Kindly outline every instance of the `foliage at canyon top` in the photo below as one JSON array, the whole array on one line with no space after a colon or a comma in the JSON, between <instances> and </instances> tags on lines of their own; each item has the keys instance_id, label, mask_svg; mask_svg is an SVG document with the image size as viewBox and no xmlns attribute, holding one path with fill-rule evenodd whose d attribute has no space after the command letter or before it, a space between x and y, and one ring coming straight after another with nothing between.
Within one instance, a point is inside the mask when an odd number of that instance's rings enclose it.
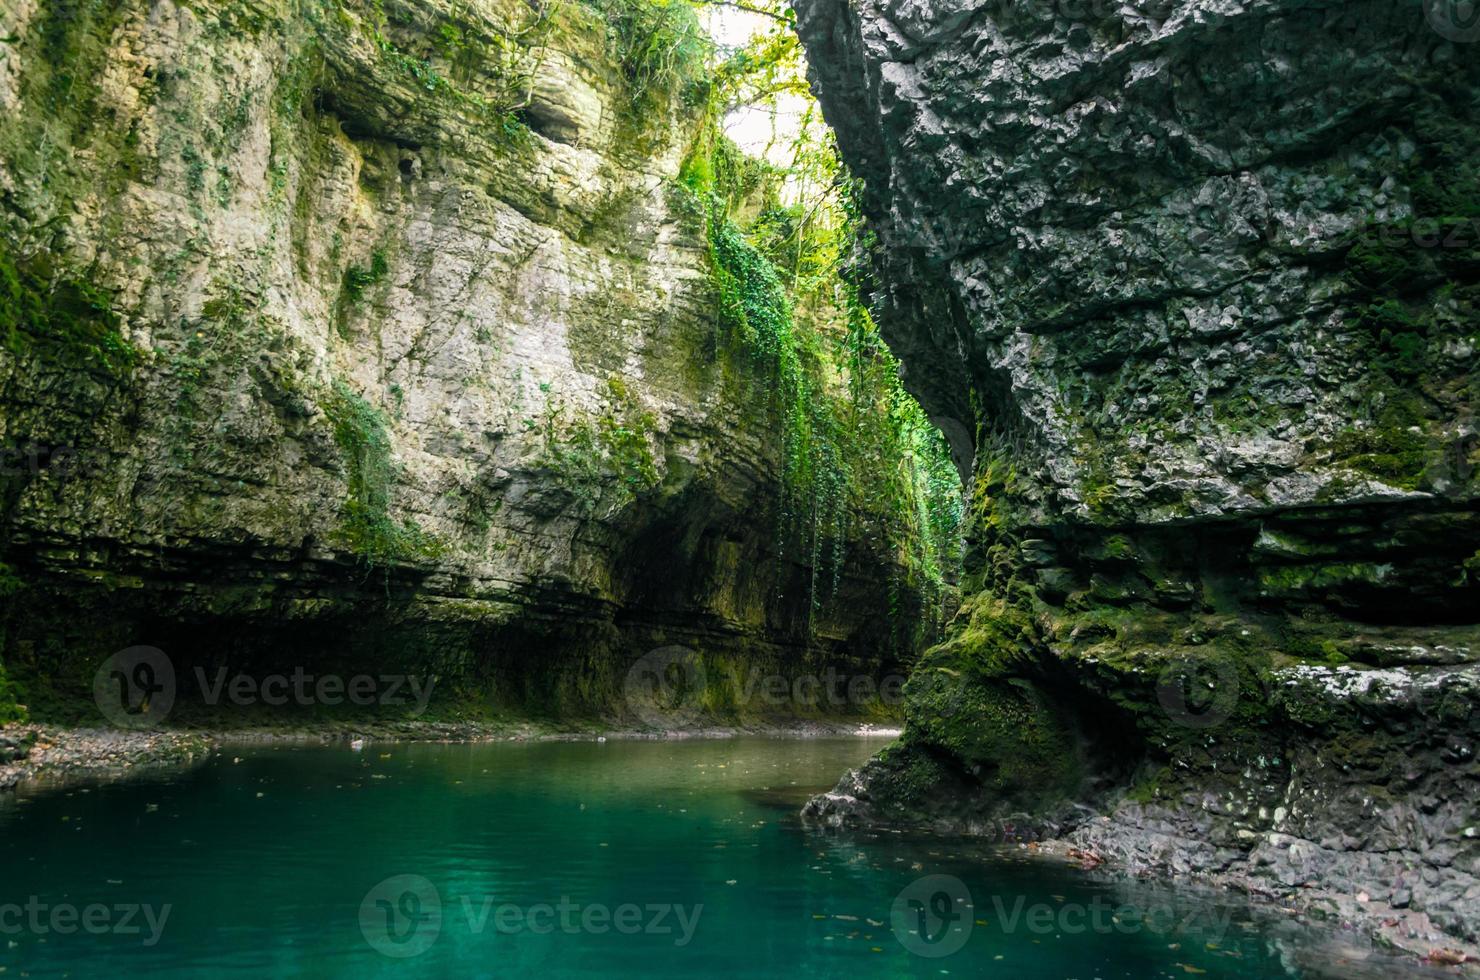
<instances>
[{"instance_id":1,"label":"foliage at canyon top","mask_svg":"<svg viewBox=\"0 0 1480 980\"><path fill-rule=\"evenodd\" d=\"M85 699L91 664L116 648L149 641L188 663L391 664L441 672L459 699L440 711L575 715L618 710L621 669L637 651L680 640L701 650L717 676L744 660L784 669L823 660L875 672L909 660L938 631L958 555L959 483L934 430L904 390L847 270L856 211L830 147L809 127L788 168L748 160L719 133L727 109L797 82L796 43L783 29L737 52L717 50L687 4L630 0L530 5L509 0L236 0L224 3L27 0L0 11L0 558L0 713L66 718Z\"/></svg>"}]
</instances>

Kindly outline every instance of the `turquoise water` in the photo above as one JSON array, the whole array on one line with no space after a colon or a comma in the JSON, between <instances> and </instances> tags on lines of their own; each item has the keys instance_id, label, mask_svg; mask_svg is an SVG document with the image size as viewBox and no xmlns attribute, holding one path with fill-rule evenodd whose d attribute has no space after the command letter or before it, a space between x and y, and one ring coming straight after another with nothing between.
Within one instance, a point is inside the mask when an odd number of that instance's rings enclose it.
<instances>
[{"instance_id":1,"label":"turquoise water","mask_svg":"<svg viewBox=\"0 0 1480 980\"><path fill-rule=\"evenodd\" d=\"M1285 920L1256 917L1237 904L1213 904L1162 887L1128 886L973 843L914 839L903 835L841 836L803 827L796 815L802 800L878 749L880 741L736 739L381 746L244 750L183 774L12 801L0 807L0 967L10 976L298 977L721 976L1084 978L1354 976L1386 965Z\"/></svg>"}]
</instances>

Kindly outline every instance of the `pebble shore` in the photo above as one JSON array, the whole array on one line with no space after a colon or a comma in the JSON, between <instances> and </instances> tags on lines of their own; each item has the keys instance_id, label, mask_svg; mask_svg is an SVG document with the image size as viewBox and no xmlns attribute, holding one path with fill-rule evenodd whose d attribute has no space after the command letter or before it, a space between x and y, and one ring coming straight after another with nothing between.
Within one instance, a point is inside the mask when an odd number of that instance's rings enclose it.
<instances>
[{"instance_id":1,"label":"pebble shore","mask_svg":"<svg viewBox=\"0 0 1480 980\"><path fill-rule=\"evenodd\" d=\"M451 722L405 720L353 724L335 723L268 726L257 728L189 730L162 729L138 731L36 724L14 724L0 728L0 792L42 790L87 783L112 781L151 771L196 766L224 747L273 744L329 744L349 742L400 742L411 741L466 742L514 740L576 740L606 738L726 738L746 735L798 737L856 736L892 736L896 729L867 725L810 722L790 724L660 730L601 729L554 730L529 723Z\"/></svg>"}]
</instances>

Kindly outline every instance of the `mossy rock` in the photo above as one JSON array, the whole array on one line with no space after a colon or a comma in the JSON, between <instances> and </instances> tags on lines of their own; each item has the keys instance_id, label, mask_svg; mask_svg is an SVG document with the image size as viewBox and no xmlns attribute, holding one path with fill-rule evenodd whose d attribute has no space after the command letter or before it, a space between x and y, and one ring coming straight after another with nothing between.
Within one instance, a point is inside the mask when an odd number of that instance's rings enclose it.
<instances>
[{"instance_id":1,"label":"mossy rock","mask_svg":"<svg viewBox=\"0 0 1480 980\"><path fill-rule=\"evenodd\" d=\"M872 795L878 803L904 817L926 815L936 801L940 788L958 782L958 776L941 757L906 739L885 748L865 766L863 774Z\"/></svg>"},{"instance_id":2,"label":"mossy rock","mask_svg":"<svg viewBox=\"0 0 1480 980\"><path fill-rule=\"evenodd\" d=\"M27 713L25 707L18 702L19 693L5 671L4 665L0 663L0 725L27 720Z\"/></svg>"},{"instance_id":3,"label":"mossy rock","mask_svg":"<svg viewBox=\"0 0 1480 980\"><path fill-rule=\"evenodd\" d=\"M933 650L922 663L918 673L923 676L934 670L979 677L1001 676L1032 665L1038 658L1037 633L1031 621L1020 609L980 592L965 603L956 621L962 623L943 644Z\"/></svg>"},{"instance_id":4,"label":"mossy rock","mask_svg":"<svg viewBox=\"0 0 1480 980\"><path fill-rule=\"evenodd\" d=\"M386 416L341 382L336 382L323 407L333 425L334 438L345 458L348 477L348 497L342 509L338 540L372 566L387 566L437 557L443 550L443 544L408 520L397 522L389 516L391 497L398 470L392 459L390 438Z\"/></svg>"},{"instance_id":5,"label":"mossy rock","mask_svg":"<svg viewBox=\"0 0 1480 980\"><path fill-rule=\"evenodd\" d=\"M121 319L113 308L111 295L96 285L81 278L52 274L45 260L21 261L7 249L0 247L0 346L19 356L33 355L67 366L119 377L131 370L139 360L139 351L123 337L120 331Z\"/></svg>"},{"instance_id":6,"label":"mossy rock","mask_svg":"<svg viewBox=\"0 0 1480 980\"><path fill-rule=\"evenodd\" d=\"M908 722L916 736L956 757L996 793L1013 796L1029 795L1047 797L1072 795L1083 775L1073 731L1052 700L1032 682L1022 678L942 682L944 675L937 673L933 684L924 677L910 682L906 705Z\"/></svg>"}]
</instances>

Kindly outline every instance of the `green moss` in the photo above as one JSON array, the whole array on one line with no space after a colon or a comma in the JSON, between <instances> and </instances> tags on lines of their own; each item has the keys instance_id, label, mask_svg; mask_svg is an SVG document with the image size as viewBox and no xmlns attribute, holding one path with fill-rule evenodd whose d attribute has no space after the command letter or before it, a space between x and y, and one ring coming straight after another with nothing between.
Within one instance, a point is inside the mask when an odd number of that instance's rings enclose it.
<instances>
[{"instance_id":1,"label":"green moss","mask_svg":"<svg viewBox=\"0 0 1480 980\"><path fill-rule=\"evenodd\" d=\"M584 0L585 4L600 15L607 27L608 44L620 67L627 90L626 117L636 122L650 121L653 114L664 115L676 96L690 93L701 86L705 75L706 59L712 43L700 24L693 7L683 0Z\"/></svg>"},{"instance_id":2,"label":"green moss","mask_svg":"<svg viewBox=\"0 0 1480 980\"><path fill-rule=\"evenodd\" d=\"M949 752L997 793L1055 796L1071 793L1084 773L1072 728L1049 697L1030 679L1043 652L1032 620L1019 609L985 593L978 593L964 604L951 637L928 653L905 685L905 709L911 737Z\"/></svg>"},{"instance_id":3,"label":"green moss","mask_svg":"<svg viewBox=\"0 0 1480 980\"><path fill-rule=\"evenodd\" d=\"M279 74L272 101L274 113L274 123L294 124L299 121L315 87L319 84L323 70L323 55L315 41L311 40L296 48Z\"/></svg>"},{"instance_id":4,"label":"green moss","mask_svg":"<svg viewBox=\"0 0 1480 980\"><path fill-rule=\"evenodd\" d=\"M1416 104L1409 123L1418 153L1398 167L1392 178L1410 189L1412 209L1410 216L1357 229L1349 237L1343 259L1351 281L1352 315L1349 321L1367 345L1372 386L1377 390L1404 393L1434 387L1446 364L1431 354L1445 338L1470 332L1480 273L1480 244L1475 235L1475 220L1480 214L1480 168L1474 162L1479 143L1473 125L1455 120L1455 106L1431 106ZM1415 477L1416 452L1400 446L1394 452L1383 446L1352 454L1366 458L1358 468L1408 485Z\"/></svg>"},{"instance_id":5,"label":"green moss","mask_svg":"<svg viewBox=\"0 0 1480 980\"><path fill-rule=\"evenodd\" d=\"M429 95L446 100L483 117L489 124L485 131L507 146L522 146L530 139L530 132L516 111L527 99L528 77L512 68L504 56L518 49L512 38L500 35L472 51L458 24L443 23L441 30L427 39L429 46L421 56L403 50L385 33L388 28L383 8L378 2L373 5L372 16L362 27L391 71ZM454 72L464 75L475 65L498 92L492 97L469 91L441 73L432 59L439 55L451 61ZM546 23L538 16L530 31Z\"/></svg>"},{"instance_id":6,"label":"green moss","mask_svg":"<svg viewBox=\"0 0 1480 980\"><path fill-rule=\"evenodd\" d=\"M1330 638L1320 638L1289 629L1281 644L1281 651L1288 656L1303 660L1320 662L1332 665L1347 663L1349 659Z\"/></svg>"},{"instance_id":7,"label":"green moss","mask_svg":"<svg viewBox=\"0 0 1480 980\"><path fill-rule=\"evenodd\" d=\"M656 429L657 420L655 414L642 409L621 378L614 376L608 380L609 407L599 420L598 439L607 459L633 494L639 494L657 485L659 477L650 444Z\"/></svg>"},{"instance_id":8,"label":"green moss","mask_svg":"<svg viewBox=\"0 0 1480 980\"><path fill-rule=\"evenodd\" d=\"M352 310L364 301L368 291L384 280L389 271L389 263L384 249L378 247L371 254L368 266L353 264L347 268L342 278L340 293L336 301L335 314L336 331L342 338L350 339L350 315ZM306 200L309 195L301 195L299 200Z\"/></svg>"},{"instance_id":9,"label":"green moss","mask_svg":"<svg viewBox=\"0 0 1480 980\"><path fill-rule=\"evenodd\" d=\"M954 775L942 759L907 736L885 748L866 765L866 777L871 789L871 794L881 805L891 808L901 817L908 818L928 811L939 798L942 786L948 785Z\"/></svg>"},{"instance_id":10,"label":"green moss","mask_svg":"<svg viewBox=\"0 0 1480 980\"><path fill-rule=\"evenodd\" d=\"M50 273L44 259L21 263L8 251L0 250L0 344L16 355L34 354L119 377L127 373L139 362L139 352L120 333L121 319L112 307L112 299L106 290L84 279Z\"/></svg>"},{"instance_id":11,"label":"green moss","mask_svg":"<svg viewBox=\"0 0 1480 980\"><path fill-rule=\"evenodd\" d=\"M112 5L101 0L49 0L41 5L37 33L40 39L40 52L50 72L47 84L51 104L57 108L73 101L78 115L85 117L91 114L97 70L110 19L108 15Z\"/></svg>"},{"instance_id":12,"label":"green moss","mask_svg":"<svg viewBox=\"0 0 1480 980\"><path fill-rule=\"evenodd\" d=\"M1114 483L1114 475L1104 449L1098 441L1087 440L1076 455L1080 462L1080 495L1092 517L1105 524L1116 519L1117 511L1118 490Z\"/></svg>"},{"instance_id":13,"label":"green moss","mask_svg":"<svg viewBox=\"0 0 1480 980\"><path fill-rule=\"evenodd\" d=\"M1414 379L1422 375L1427 365L1428 335L1432 314L1418 312L1400 299L1388 297L1375 300L1358 310L1355 322L1371 336L1374 346L1372 365L1375 371L1385 373L1399 381Z\"/></svg>"},{"instance_id":14,"label":"green moss","mask_svg":"<svg viewBox=\"0 0 1480 980\"><path fill-rule=\"evenodd\" d=\"M840 442L838 421L814 371L807 368L819 360L815 337L798 330L790 299L773 264L751 243L729 217L720 198L712 196L708 224L711 274L721 331L766 373L769 390L769 408L781 427L783 466L778 544L805 527L815 568L820 568L824 577L835 582L840 573L851 472L849 457ZM822 597L814 590L814 603Z\"/></svg>"},{"instance_id":15,"label":"green moss","mask_svg":"<svg viewBox=\"0 0 1480 980\"><path fill-rule=\"evenodd\" d=\"M1386 576L1388 566L1369 563L1350 562L1287 566L1275 568L1267 568L1259 570L1259 580L1263 589L1274 593L1287 593L1337 588L1353 584L1380 585Z\"/></svg>"},{"instance_id":16,"label":"green moss","mask_svg":"<svg viewBox=\"0 0 1480 980\"><path fill-rule=\"evenodd\" d=\"M27 720L27 713L24 707L18 701L19 693L15 685L9 678L3 664L0 664L0 725Z\"/></svg>"},{"instance_id":17,"label":"green moss","mask_svg":"<svg viewBox=\"0 0 1480 980\"><path fill-rule=\"evenodd\" d=\"M911 685L906 706L908 722L920 737L958 757L968 767L979 767L982 779L998 793L1024 793L1051 796L1072 794L1083 774L1072 732L1043 692L1026 679L1017 678L989 681L965 675L956 684Z\"/></svg>"},{"instance_id":18,"label":"green moss","mask_svg":"<svg viewBox=\"0 0 1480 980\"><path fill-rule=\"evenodd\" d=\"M932 670L949 671L985 678L1006 676L1021 668L1031 665L1037 645L1036 629L1027 614L997 597L979 592L965 602L957 618L957 625L949 639L935 648L917 669L916 674L924 676Z\"/></svg>"},{"instance_id":19,"label":"green moss","mask_svg":"<svg viewBox=\"0 0 1480 980\"><path fill-rule=\"evenodd\" d=\"M5 598L16 594L25 588L25 583L8 564L0 562L0 598Z\"/></svg>"},{"instance_id":20,"label":"green moss","mask_svg":"<svg viewBox=\"0 0 1480 980\"><path fill-rule=\"evenodd\" d=\"M25 224L38 229L66 214L72 202L85 195L111 194L149 169L138 153L138 119L98 104L98 83L108 62L114 30L132 11L125 5L99 0L51 0L37 5L35 17L20 38L11 38L10 65L21 67L17 79L25 111L8 113L0 122L0 155L11 178L7 183L10 214L25 214ZM104 220L113 224L119 219L109 215Z\"/></svg>"},{"instance_id":21,"label":"green moss","mask_svg":"<svg viewBox=\"0 0 1480 980\"><path fill-rule=\"evenodd\" d=\"M385 416L341 382L336 382L323 407L333 426L334 438L344 456L348 472L348 498L342 508L338 540L374 568L439 556L445 547L409 520L397 522L389 516L391 495L397 471L391 457L391 444Z\"/></svg>"},{"instance_id":22,"label":"green moss","mask_svg":"<svg viewBox=\"0 0 1480 980\"><path fill-rule=\"evenodd\" d=\"M1125 798L1135 803L1149 804L1164 794L1173 779L1173 774L1170 768L1164 766L1139 775L1126 791Z\"/></svg>"},{"instance_id":23,"label":"green moss","mask_svg":"<svg viewBox=\"0 0 1480 980\"><path fill-rule=\"evenodd\" d=\"M383 249L376 249L372 254L368 268L355 265L348 267L344 275L342 288L345 299L351 303L358 303L364 298L365 292L368 288L383 280L388 271L388 263Z\"/></svg>"},{"instance_id":24,"label":"green moss","mask_svg":"<svg viewBox=\"0 0 1480 980\"><path fill-rule=\"evenodd\" d=\"M1458 119L1451 104L1414 112L1413 126L1423 153L1422 159L1415 161L1411 183L1415 212L1422 215L1451 216L1466 218L1480 216L1480 166L1477 162L1476 151L1479 141L1472 120Z\"/></svg>"},{"instance_id":25,"label":"green moss","mask_svg":"<svg viewBox=\"0 0 1480 980\"><path fill-rule=\"evenodd\" d=\"M605 404L599 414L571 413L546 383L539 386L547 398L541 419L526 419L526 428L540 428L542 441L538 463L586 512L595 508L615 476L619 494L607 502L620 506L656 488L661 480L651 446L657 434L657 416L645 409L621 377L614 375L608 379Z\"/></svg>"},{"instance_id":26,"label":"green moss","mask_svg":"<svg viewBox=\"0 0 1480 980\"><path fill-rule=\"evenodd\" d=\"M1416 400L1410 395L1393 391L1377 418L1364 426L1347 429L1334 438L1329 448L1333 463L1371 475L1399 488L1413 490L1419 487L1428 464L1430 455L1430 439L1425 433L1425 419Z\"/></svg>"},{"instance_id":27,"label":"green moss","mask_svg":"<svg viewBox=\"0 0 1480 980\"><path fill-rule=\"evenodd\" d=\"M1282 702L1284 714L1295 723L1320 730L1329 736L1334 734L1336 712L1328 698L1316 693L1299 689L1287 693ZM1351 747L1340 744L1345 740L1338 738L1329 738L1328 744L1331 748L1326 751L1341 753L1349 751Z\"/></svg>"}]
</instances>

